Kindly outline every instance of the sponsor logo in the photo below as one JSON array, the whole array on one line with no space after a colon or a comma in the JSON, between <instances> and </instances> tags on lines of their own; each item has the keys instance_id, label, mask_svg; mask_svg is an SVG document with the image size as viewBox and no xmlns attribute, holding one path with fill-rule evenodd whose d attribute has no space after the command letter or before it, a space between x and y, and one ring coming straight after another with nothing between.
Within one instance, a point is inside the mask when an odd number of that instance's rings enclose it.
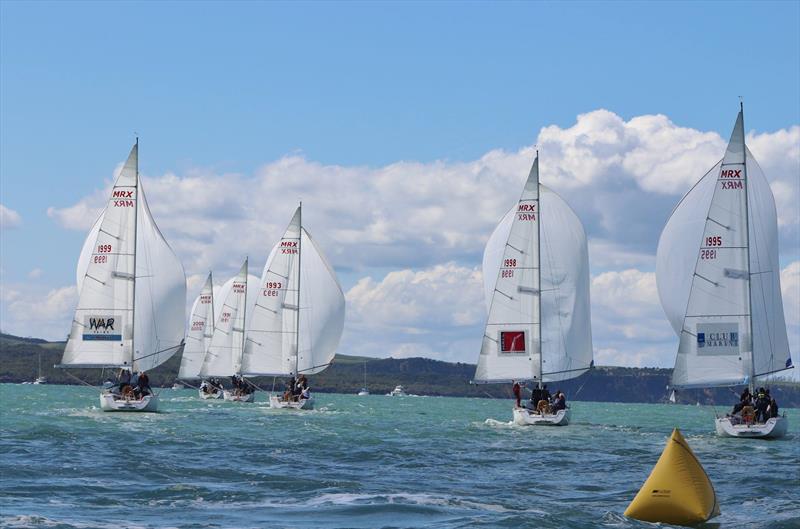
<instances>
[{"instance_id":1,"label":"sponsor logo","mask_svg":"<svg viewBox=\"0 0 800 529\"><path fill-rule=\"evenodd\" d=\"M708 323L697 325L697 354L701 356L724 355L739 355L739 343L740 335L738 327L738 323Z\"/></svg>"},{"instance_id":2,"label":"sponsor logo","mask_svg":"<svg viewBox=\"0 0 800 529\"><path fill-rule=\"evenodd\" d=\"M84 332L82 338L86 341L122 341L122 336L121 332L122 324L121 320L117 316L109 315L87 315L84 319Z\"/></svg>"},{"instance_id":3,"label":"sponsor logo","mask_svg":"<svg viewBox=\"0 0 800 529\"><path fill-rule=\"evenodd\" d=\"M527 343L525 331L500 331L500 352L506 354L526 354L526 343Z\"/></svg>"}]
</instances>

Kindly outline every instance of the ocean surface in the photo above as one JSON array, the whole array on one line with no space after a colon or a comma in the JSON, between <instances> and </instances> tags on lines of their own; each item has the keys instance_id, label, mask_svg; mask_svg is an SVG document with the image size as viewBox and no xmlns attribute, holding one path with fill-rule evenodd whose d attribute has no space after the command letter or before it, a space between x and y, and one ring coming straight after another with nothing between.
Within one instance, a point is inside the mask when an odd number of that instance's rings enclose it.
<instances>
[{"instance_id":1,"label":"ocean surface","mask_svg":"<svg viewBox=\"0 0 800 529\"><path fill-rule=\"evenodd\" d=\"M538 528L655 527L651 524L626 519L622 514L657 460L674 426L679 426L715 485L722 512L711 527L800 528L800 410L789 410L790 434L780 441L719 439L713 432L713 408L693 406L572 402L573 424L558 428L510 426L510 400L316 394L316 411L294 412L268 409L266 393L258 393L255 405L198 400L195 390L161 390L160 414L101 413L96 389L71 386L1 384L0 389L0 523L3 527L196 528L292 527L297 528L365 528L392 527L469 528L477 527Z\"/></svg>"}]
</instances>

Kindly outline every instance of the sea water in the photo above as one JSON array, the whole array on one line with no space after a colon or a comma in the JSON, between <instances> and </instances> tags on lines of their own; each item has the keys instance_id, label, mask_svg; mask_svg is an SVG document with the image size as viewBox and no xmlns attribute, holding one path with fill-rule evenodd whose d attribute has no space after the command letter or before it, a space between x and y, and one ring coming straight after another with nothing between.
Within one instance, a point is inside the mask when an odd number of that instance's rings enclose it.
<instances>
[{"instance_id":1,"label":"sea water","mask_svg":"<svg viewBox=\"0 0 800 529\"><path fill-rule=\"evenodd\" d=\"M305 412L268 409L266 393L258 393L254 405L198 400L196 390L160 390L160 414L104 413L98 407L98 391L88 387L0 384L0 524L6 527L192 528L267 527L399 527L466 528L479 527L540 528L653 527L621 516L656 462L674 426L680 427L714 484L722 508L721 527L763 528L800 527L800 412L791 409L789 435L781 440L726 439L715 436L712 407L572 402L572 424L566 427L517 427L510 424L512 402L506 400L316 394L316 410Z\"/></svg>"}]
</instances>

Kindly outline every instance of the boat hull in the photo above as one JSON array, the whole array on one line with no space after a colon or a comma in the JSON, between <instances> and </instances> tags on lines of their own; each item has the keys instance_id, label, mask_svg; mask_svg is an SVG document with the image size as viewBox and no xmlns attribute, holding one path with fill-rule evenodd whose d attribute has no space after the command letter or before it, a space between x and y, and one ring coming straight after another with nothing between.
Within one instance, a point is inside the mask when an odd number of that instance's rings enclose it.
<instances>
[{"instance_id":1,"label":"boat hull","mask_svg":"<svg viewBox=\"0 0 800 529\"><path fill-rule=\"evenodd\" d=\"M716 434L725 437L748 438L779 438L786 435L788 428L788 418L784 417L776 417L768 419L766 423L760 424L733 424L728 416L715 419Z\"/></svg>"},{"instance_id":2,"label":"boat hull","mask_svg":"<svg viewBox=\"0 0 800 529\"><path fill-rule=\"evenodd\" d=\"M250 403L254 402L255 393L251 393L243 395L235 395L229 391L223 391L223 397L225 401L234 402L239 402Z\"/></svg>"},{"instance_id":3,"label":"boat hull","mask_svg":"<svg viewBox=\"0 0 800 529\"><path fill-rule=\"evenodd\" d=\"M569 424L571 417L571 409L567 409L561 410L554 414L545 414L541 415L533 412L525 408L515 408L513 410L513 420L514 424L522 426L565 426Z\"/></svg>"},{"instance_id":4,"label":"boat hull","mask_svg":"<svg viewBox=\"0 0 800 529\"><path fill-rule=\"evenodd\" d=\"M110 393L102 393L100 396L100 405L102 410L106 412L158 412L158 397L155 395L147 395L138 400L134 399L128 400L123 398L119 398Z\"/></svg>"},{"instance_id":5,"label":"boat hull","mask_svg":"<svg viewBox=\"0 0 800 529\"><path fill-rule=\"evenodd\" d=\"M204 400L215 399L219 399L223 398L223 392L218 390L216 391L207 393L202 390L198 390L199 397Z\"/></svg>"},{"instance_id":6,"label":"boat hull","mask_svg":"<svg viewBox=\"0 0 800 529\"><path fill-rule=\"evenodd\" d=\"M298 401L285 401L274 395L269 398L270 408L279 409L310 410L312 410L314 406L314 398L313 396L308 399L301 399Z\"/></svg>"}]
</instances>

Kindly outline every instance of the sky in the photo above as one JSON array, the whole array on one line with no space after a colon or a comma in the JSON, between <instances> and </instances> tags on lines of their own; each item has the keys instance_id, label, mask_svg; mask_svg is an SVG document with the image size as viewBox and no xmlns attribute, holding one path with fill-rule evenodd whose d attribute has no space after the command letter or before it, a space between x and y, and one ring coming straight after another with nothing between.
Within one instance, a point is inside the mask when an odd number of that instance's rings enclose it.
<instances>
[{"instance_id":1,"label":"sky","mask_svg":"<svg viewBox=\"0 0 800 529\"><path fill-rule=\"evenodd\" d=\"M257 271L302 198L305 224L333 263L347 297L347 317L340 353L387 357L423 356L451 361L476 362L485 320L480 264L484 246L498 220L518 199L537 146L541 154L542 182L563 196L582 220L589 236L593 338L597 364L670 367L678 342L661 309L655 283L655 253L661 229L679 198L722 156L742 97L748 144L770 181L778 211L782 289L792 353L800 362L800 2L343 3L177 2L4 2L0 6L0 330L54 340L66 337L76 300L75 268L81 244L137 134L140 140L140 171L154 217L186 268L189 295L192 300L210 269L218 277L232 277L246 255Z\"/></svg>"}]
</instances>

